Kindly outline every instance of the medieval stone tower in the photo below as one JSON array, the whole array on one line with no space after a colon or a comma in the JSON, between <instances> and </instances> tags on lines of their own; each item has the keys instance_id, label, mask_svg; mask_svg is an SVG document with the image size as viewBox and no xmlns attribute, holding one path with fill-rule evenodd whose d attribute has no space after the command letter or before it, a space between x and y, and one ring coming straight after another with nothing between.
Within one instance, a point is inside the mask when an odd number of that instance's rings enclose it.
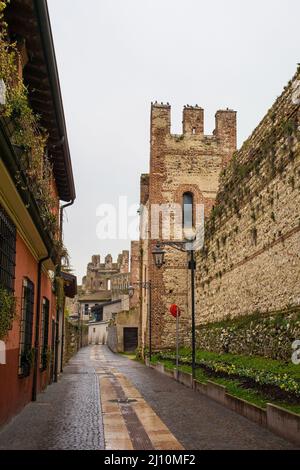
<instances>
[{"instance_id":1,"label":"medieval stone tower","mask_svg":"<svg viewBox=\"0 0 300 470\"><path fill-rule=\"evenodd\" d=\"M175 203L183 205L184 198L188 196L194 208L198 204L204 204L205 215L207 215L213 206L219 183L219 174L231 158L236 149L237 144L236 131L236 112L228 109L217 111L215 119L215 129L212 135L204 135L204 110L198 106L185 106L183 112L183 133L179 135L171 134L171 108L169 104L163 104L153 103L151 107L151 134L150 167L149 175L142 175L141 182L141 202L148 210L142 211L141 220L142 225L147 225L149 236L152 228L151 223L151 206L158 204L171 204ZM187 268L187 255L171 248L167 248L166 263L160 270L153 265L152 249L159 239L163 241L161 227L157 239L141 240L141 257L140 276L144 282L152 281L152 343L154 348L170 347L174 344L175 336L175 323L169 312L169 308L172 303L178 304L181 308L181 342L188 329L191 317L189 302L189 272ZM149 332L149 319L147 315L147 304L150 299L148 293L143 289L141 297L141 316L142 344L148 344Z\"/></svg>"},{"instance_id":2,"label":"medieval stone tower","mask_svg":"<svg viewBox=\"0 0 300 470\"><path fill-rule=\"evenodd\" d=\"M109 253L105 258L104 263L101 263L100 255L93 255L92 260L87 266L87 273L84 277L82 281L82 288L85 293L90 293L104 291L111 291L111 279L113 275L120 273L129 273L129 252L125 249L118 257L117 261L115 264L111 255Z\"/></svg>"}]
</instances>

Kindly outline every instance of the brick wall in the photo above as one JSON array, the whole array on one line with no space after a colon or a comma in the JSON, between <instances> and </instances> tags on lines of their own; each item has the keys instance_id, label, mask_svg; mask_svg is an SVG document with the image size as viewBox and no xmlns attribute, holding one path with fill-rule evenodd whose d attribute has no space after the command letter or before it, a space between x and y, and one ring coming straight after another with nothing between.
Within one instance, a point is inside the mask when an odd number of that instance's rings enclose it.
<instances>
[{"instance_id":1,"label":"brick wall","mask_svg":"<svg viewBox=\"0 0 300 470\"><path fill-rule=\"evenodd\" d=\"M130 308L134 307L139 306L140 291L139 284L139 279L140 275L139 271L140 265L139 267L140 259L140 245L138 241L132 241L131 244L131 248L130 271L130 285L134 287L134 295L129 300L129 304Z\"/></svg>"},{"instance_id":2,"label":"brick wall","mask_svg":"<svg viewBox=\"0 0 300 470\"><path fill-rule=\"evenodd\" d=\"M177 203L182 204L182 197L185 192L192 192L195 204L204 204L207 216L213 205L218 188L219 172L225 167L232 154L236 149L236 113L230 110L218 111L216 115L216 129L213 135L209 136L204 135L204 110L199 107L185 106L183 113L183 135L172 135L170 131L171 123L171 106L156 103L151 105L151 148L149 182L147 175L143 175L141 182L141 201L144 205L148 197L148 207L152 208L156 204L168 204ZM155 237L149 242L142 241L142 249L144 253L141 262L143 280L152 280L152 338L154 347L168 347L174 343L175 335L175 323L168 313L169 307L172 303L177 303L182 309L181 324L182 337L184 336L190 321L190 315L188 305L188 275L186 254L177 252L172 249L167 249L166 264L161 270L154 268L151 251L157 240ZM153 230L155 224L150 212L147 216L149 225ZM147 328L145 317L146 298L145 297L142 306L144 314L143 329ZM163 235L161 232L158 238L162 239ZM146 297L146 291L142 295Z\"/></svg>"},{"instance_id":3,"label":"brick wall","mask_svg":"<svg viewBox=\"0 0 300 470\"><path fill-rule=\"evenodd\" d=\"M299 70L262 121L232 160L222 175L216 205L206 226L206 239L205 246L198 258L198 266L196 278L197 290L197 323L202 324L259 312L263 313L287 308L300 303L300 207L299 104L295 104L295 89L300 76Z\"/></svg>"},{"instance_id":4,"label":"brick wall","mask_svg":"<svg viewBox=\"0 0 300 470\"><path fill-rule=\"evenodd\" d=\"M111 255L109 253L105 258L105 262L101 263L100 255L93 255L91 262L88 263L87 268L87 273L84 277L82 281L82 289L84 293L95 292L110 290L109 286L112 276L119 273L124 274L129 273L129 251L123 250L121 254L118 255L117 261L118 262L114 263Z\"/></svg>"},{"instance_id":5,"label":"brick wall","mask_svg":"<svg viewBox=\"0 0 300 470\"><path fill-rule=\"evenodd\" d=\"M141 193L140 194L140 203L143 207L140 214L140 232L141 236L139 245L140 249L139 264L139 279L144 283L149 283L148 253L149 251L149 243L146 237L148 232L147 228L149 220L148 221L149 201L149 174L145 175L141 175L140 184ZM148 331L147 330L147 324L149 324L148 311L149 293L150 293L149 289L145 289L140 285L139 293L140 301L139 337L139 344L143 352L149 343L149 337L147 338Z\"/></svg>"}]
</instances>

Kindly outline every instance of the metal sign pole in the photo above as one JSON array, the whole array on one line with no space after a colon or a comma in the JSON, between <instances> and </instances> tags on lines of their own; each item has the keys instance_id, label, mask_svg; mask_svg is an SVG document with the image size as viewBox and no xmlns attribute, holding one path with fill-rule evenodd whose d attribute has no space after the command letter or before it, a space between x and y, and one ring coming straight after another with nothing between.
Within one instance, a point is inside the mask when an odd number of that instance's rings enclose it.
<instances>
[{"instance_id":1,"label":"metal sign pole","mask_svg":"<svg viewBox=\"0 0 300 470\"><path fill-rule=\"evenodd\" d=\"M151 304L152 298L152 286L151 281L149 281L148 286L148 308L149 328L149 359L151 363L152 357L152 308Z\"/></svg>"},{"instance_id":2,"label":"metal sign pole","mask_svg":"<svg viewBox=\"0 0 300 470\"><path fill-rule=\"evenodd\" d=\"M178 381L179 369L179 312L177 307L176 322L176 377Z\"/></svg>"}]
</instances>

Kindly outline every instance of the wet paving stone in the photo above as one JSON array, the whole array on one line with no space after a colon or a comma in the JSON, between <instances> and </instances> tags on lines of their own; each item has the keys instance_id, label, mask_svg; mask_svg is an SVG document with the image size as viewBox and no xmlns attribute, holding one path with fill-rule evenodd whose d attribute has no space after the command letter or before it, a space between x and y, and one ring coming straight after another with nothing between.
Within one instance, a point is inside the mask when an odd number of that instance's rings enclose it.
<instances>
[{"instance_id":1,"label":"wet paving stone","mask_svg":"<svg viewBox=\"0 0 300 470\"><path fill-rule=\"evenodd\" d=\"M0 449L16 450L21 449L30 450L97 450L104 449L103 425L102 420L100 402L99 384L95 370L90 360L90 352L88 348L80 351L74 360L66 368L58 383L50 385L45 393L39 394L37 403L31 403L0 432Z\"/></svg>"},{"instance_id":2,"label":"wet paving stone","mask_svg":"<svg viewBox=\"0 0 300 470\"><path fill-rule=\"evenodd\" d=\"M93 346L81 350L73 359L65 369L57 384L53 384L43 393L38 396L38 402L27 405L22 412L0 431L0 449L16 450L20 449L31 450L100 450L106 447L111 450L122 449L191 449L294 449L293 445L212 400L137 362L112 353L104 346Z\"/></svg>"},{"instance_id":3,"label":"wet paving stone","mask_svg":"<svg viewBox=\"0 0 300 470\"><path fill-rule=\"evenodd\" d=\"M146 367L141 363L129 360L123 356L117 356L107 349L103 349L106 362L126 376L141 394L147 403L161 419L186 450L215 450L220 449L229 450L233 449L252 450L268 450L294 449L295 446L265 429L217 403L209 398L182 385L152 369Z\"/></svg>"}]
</instances>

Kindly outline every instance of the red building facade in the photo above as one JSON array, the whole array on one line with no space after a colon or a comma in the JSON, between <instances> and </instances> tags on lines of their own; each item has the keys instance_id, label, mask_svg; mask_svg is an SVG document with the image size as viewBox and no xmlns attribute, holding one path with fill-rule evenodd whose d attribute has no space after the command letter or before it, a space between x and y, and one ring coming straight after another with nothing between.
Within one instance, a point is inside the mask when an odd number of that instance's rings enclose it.
<instances>
[{"instance_id":1,"label":"red building facade","mask_svg":"<svg viewBox=\"0 0 300 470\"><path fill-rule=\"evenodd\" d=\"M0 35L1 82L2 92L0 111L0 329L1 350L0 377L0 426L7 422L54 380L62 369L62 352L64 337L64 294L71 286L66 287L61 273L63 205L59 201L71 204L75 201L75 191L63 108L48 11L46 1L12 0L0 13L0 21L8 23L5 32ZM15 76L11 78L6 72L6 60ZM11 48L6 47L8 43L17 44Z\"/></svg>"}]
</instances>

